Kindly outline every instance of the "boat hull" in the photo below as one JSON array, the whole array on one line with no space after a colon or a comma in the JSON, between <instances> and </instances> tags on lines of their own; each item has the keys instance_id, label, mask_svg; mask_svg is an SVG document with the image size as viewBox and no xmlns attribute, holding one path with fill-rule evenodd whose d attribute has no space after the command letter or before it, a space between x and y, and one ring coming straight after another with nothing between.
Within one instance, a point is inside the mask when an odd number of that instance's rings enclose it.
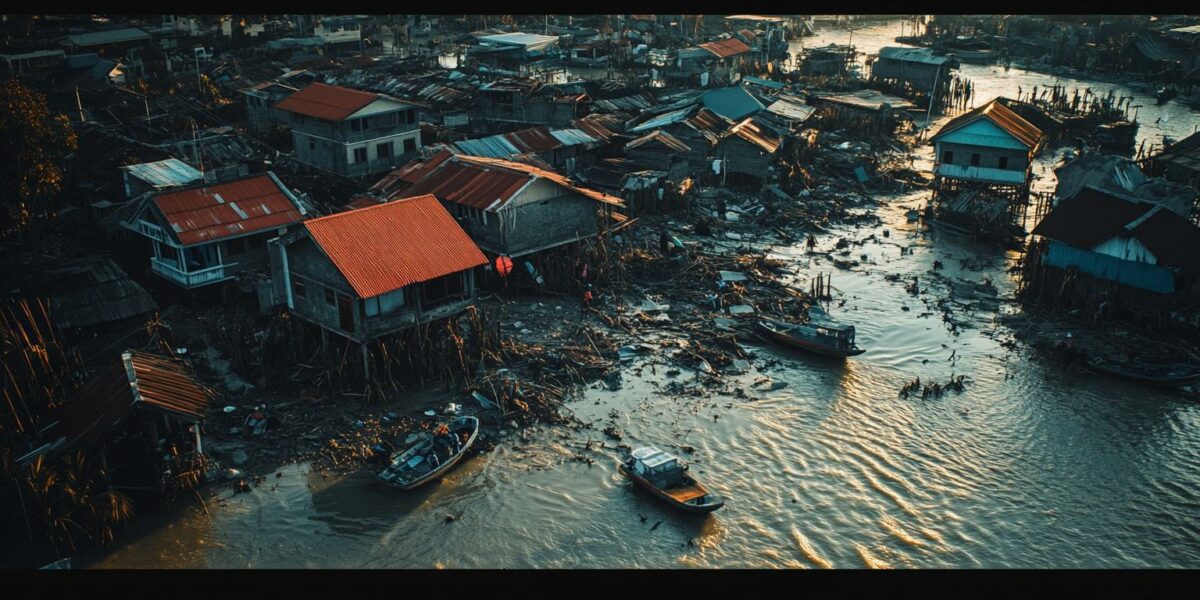
<instances>
[{"instance_id":1,"label":"boat hull","mask_svg":"<svg viewBox=\"0 0 1200 600\"><path fill-rule=\"evenodd\" d=\"M437 467L419 478L403 482L386 480L381 474L377 476L377 480L390 487L405 490L413 490L441 478L463 460L467 452L474 443L478 435L479 427L479 421L475 419L472 431L468 439L457 453L448 458Z\"/></svg>"},{"instance_id":2,"label":"boat hull","mask_svg":"<svg viewBox=\"0 0 1200 600\"><path fill-rule=\"evenodd\" d=\"M1137 383L1154 387L1167 388L1175 388L1200 383L1200 372L1174 376L1156 376L1148 374L1129 372L1113 365L1089 360L1087 364L1088 369L1094 372Z\"/></svg>"},{"instance_id":3,"label":"boat hull","mask_svg":"<svg viewBox=\"0 0 1200 600\"><path fill-rule=\"evenodd\" d=\"M705 514L710 513L724 506L724 501L719 499L705 504L691 504L678 501L662 490L655 486L647 480L641 477L623 464L619 466L619 470L631 479L637 484L671 506L683 511L698 514Z\"/></svg>"},{"instance_id":4,"label":"boat hull","mask_svg":"<svg viewBox=\"0 0 1200 600\"><path fill-rule=\"evenodd\" d=\"M847 350L834 348L792 336L769 327L760 323L760 328L771 338L785 345L830 358L842 359L863 354L866 350L859 348L855 348Z\"/></svg>"}]
</instances>

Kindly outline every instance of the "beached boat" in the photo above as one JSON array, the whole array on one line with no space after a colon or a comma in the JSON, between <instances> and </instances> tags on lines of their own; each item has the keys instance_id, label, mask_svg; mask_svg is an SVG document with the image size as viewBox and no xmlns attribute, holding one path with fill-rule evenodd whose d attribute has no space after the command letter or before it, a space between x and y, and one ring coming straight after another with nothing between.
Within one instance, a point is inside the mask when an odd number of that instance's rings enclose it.
<instances>
[{"instance_id":1,"label":"beached boat","mask_svg":"<svg viewBox=\"0 0 1200 600\"><path fill-rule=\"evenodd\" d=\"M759 319L759 326L769 337L784 344L826 356L841 358L863 354L866 351L855 344L855 326L836 323L815 306L810 312L810 321L805 324L793 324L763 317Z\"/></svg>"},{"instance_id":2,"label":"beached boat","mask_svg":"<svg viewBox=\"0 0 1200 600\"><path fill-rule=\"evenodd\" d=\"M620 466L620 470L638 484L669 504L684 511L699 513L709 513L724 506L724 500L708 491L702 484L687 474L688 466L677 457L654 447L642 447L633 451L628 459Z\"/></svg>"},{"instance_id":3,"label":"beached boat","mask_svg":"<svg viewBox=\"0 0 1200 600\"><path fill-rule=\"evenodd\" d=\"M423 431L415 444L406 450L394 454L387 467L376 477L381 481L391 486L406 490L411 490L441 477L455 466L465 455L476 439L479 428L479 420L472 416L461 416L435 430L434 435Z\"/></svg>"},{"instance_id":4,"label":"beached boat","mask_svg":"<svg viewBox=\"0 0 1200 600\"><path fill-rule=\"evenodd\" d=\"M1200 367L1184 365L1157 365L1137 366L1126 364L1122 364L1099 358L1093 358L1088 360L1086 364L1089 369L1095 372L1155 387L1182 387L1200 382Z\"/></svg>"}]
</instances>

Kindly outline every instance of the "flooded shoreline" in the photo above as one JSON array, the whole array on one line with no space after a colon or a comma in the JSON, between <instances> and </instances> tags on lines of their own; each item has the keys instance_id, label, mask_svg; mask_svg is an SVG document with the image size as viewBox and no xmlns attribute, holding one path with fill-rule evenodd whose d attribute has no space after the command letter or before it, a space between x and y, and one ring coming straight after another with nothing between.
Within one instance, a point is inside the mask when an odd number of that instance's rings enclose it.
<instances>
[{"instance_id":1,"label":"flooded shoreline","mask_svg":"<svg viewBox=\"0 0 1200 600\"><path fill-rule=\"evenodd\" d=\"M210 485L204 511L188 499L160 515L142 517L86 568L1190 568L1200 565L1200 530L1190 521L1200 493L1200 405L1177 395L1061 370L1043 360L999 318L1020 313L1011 272L1018 255L908 220L907 211L925 206L929 191L878 194L850 212L877 217L833 226L816 238L815 253L800 243L778 245L705 239L706 251L731 253L746 245L784 262L784 281L802 290L817 273L830 275L834 298L825 307L834 317L854 324L866 354L837 363L765 343L745 342L751 368L743 374L722 373L719 387L692 369L676 369L663 350L649 351L620 366L620 385L588 384L565 408L588 428L541 424L499 436L494 449L465 461L439 483L405 494L376 485L373 465L347 474L323 473L305 461L263 470L265 480L246 493L234 494L227 485ZM679 514L629 483L617 470L622 446L656 445L682 455L706 484L729 502L708 518ZM1184 137L1196 113L1174 102L1158 107L1147 93L1120 87L1143 103L1138 142L1161 144L1162 136ZM1045 74L997 66L963 65L963 75L977 84L976 104L1050 81ZM940 383L965 375L964 390L932 398L900 397L900 386L913 379ZM890 22L853 30L854 43L866 52L891 44L900 26ZM1052 190L1060 149L1037 159L1035 190ZM820 26L804 45L846 43L850 32ZM922 145L914 151L914 170L929 171L933 149ZM1104 90L1122 85L1055 77L1056 83ZM853 264L837 264L840 239L847 239ZM667 342L678 333L664 328L641 342ZM967 297L958 290L984 288L995 288ZM622 433L619 441L601 432L610 427Z\"/></svg>"}]
</instances>

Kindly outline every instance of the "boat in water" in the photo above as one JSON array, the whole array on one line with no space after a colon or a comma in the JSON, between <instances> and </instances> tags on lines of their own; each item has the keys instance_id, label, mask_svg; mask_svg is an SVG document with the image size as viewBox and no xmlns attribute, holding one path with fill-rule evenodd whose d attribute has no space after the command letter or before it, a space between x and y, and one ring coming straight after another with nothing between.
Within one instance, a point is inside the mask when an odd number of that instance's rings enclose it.
<instances>
[{"instance_id":1,"label":"boat in water","mask_svg":"<svg viewBox=\"0 0 1200 600\"><path fill-rule=\"evenodd\" d=\"M768 337L786 345L829 357L844 358L862 354L866 351L855 344L855 326L836 323L822 310L814 306L810 311L808 323L794 324L763 317L759 319L759 325Z\"/></svg>"},{"instance_id":2,"label":"boat in water","mask_svg":"<svg viewBox=\"0 0 1200 600\"><path fill-rule=\"evenodd\" d=\"M1179 364L1167 365L1137 365L1123 364L1100 358L1093 358L1086 361L1086 366L1091 371L1142 384L1157 387L1181 387L1193 384L1200 383L1200 367Z\"/></svg>"},{"instance_id":3,"label":"boat in water","mask_svg":"<svg viewBox=\"0 0 1200 600\"><path fill-rule=\"evenodd\" d=\"M409 449L394 454L386 468L377 475L378 479L387 485L406 490L411 490L441 477L458 464L477 438L479 427L479 419L473 416L459 416L449 423L436 427L433 433L425 432L418 434L419 438Z\"/></svg>"},{"instance_id":4,"label":"boat in water","mask_svg":"<svg viewBox=\"0 0 1200 600\"><path fill-rule=\"evenodd\" d=\"M619 466L620 470L638 484L669 504L684 511L696 513L707 513L712 512L724 506L724 500L708 491L707 488L688 474L689 466L685 464L677 457L655 447L642 447L633 450L630 456Z\"/></svg>"}]
</instances>

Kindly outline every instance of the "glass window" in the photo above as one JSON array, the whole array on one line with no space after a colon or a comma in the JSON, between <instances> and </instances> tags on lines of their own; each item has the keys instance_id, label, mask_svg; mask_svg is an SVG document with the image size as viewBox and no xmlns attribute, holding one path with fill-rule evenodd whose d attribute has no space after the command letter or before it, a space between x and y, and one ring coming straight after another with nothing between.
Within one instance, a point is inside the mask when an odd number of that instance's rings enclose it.
<instances>
[{"instance_id":1,"label":"glass window","mask_svg":"<svg viewBox=\"0 0 1200 600\"><path fill-rule=\"evenodd\" d=\"M948 150L943 152L943 158L942 163L953 163L953 152Z\"/></svg>"},{"instance_id":2,"label":"glass window","mask_svg":"<svg viewBox=\"0 0 1200 600\"><path fill-rule=\"evenodd\" d=\"M404 153L411 153L416 151L416 142L415 138L409 138L404 140Z\"/></svg>"},{"instance_id":3,"label":"glass window","mask_svg":"<svg viewBox=\"0 0 1200 600\"><path fill-rule=\"evenodd\" d=\"M1008 169L1008 157L1002 157L1004 156L998 158L998 167L1001 169Z\"/></svg>"},{"instance_id":4,"label":"glass window","mask_svg":"<svg viewBox=\"0 0 1200 600\"><path fill-rule=\"evenodd\" d=\"M311 150L315 151L316 149L316 141L310 137L308 141L309 145L309 150Z\"/></svg>"},{"instance_id":5,"label":"glass window","mask_svg":"<svg viewBox=\"0 0 1200 600\"><path fill-rule=\"evenodd\" d=\"M367 148L363 147L354 149L354 153L355 163L362 163L367 162Z\"/></svg>"},{"instance_id":6,"label":"glass window","mask_svg":"<svg viewBox=\"0 0 1200 600\"><path fill-rule=\"evenodd\" d=\"M392 155L392 145L390 141L386 143L378 144L377 147L377 158L390 158Z\"/></svg>"},{"instance_id":7,"label":"glass window","mask_svg":"<svg viewBox=\"0 0 1200 600\"><path fill-rule=\"evenodd\" d=\"M327 304L331 306L335 306L335 295L334 291L330 288L326 287L324 291L325 293L325 300Z\"/></svg>"},{"instance_id":8,"label":"glass window","mask_svg":"<svg viewBox=\"0 0 1200 600\"><path fill-rule=\"evenodd\" d=\"M971 157L971 166L980 166L980 154L974 152Z\"/></svg>"}]
</instances>

